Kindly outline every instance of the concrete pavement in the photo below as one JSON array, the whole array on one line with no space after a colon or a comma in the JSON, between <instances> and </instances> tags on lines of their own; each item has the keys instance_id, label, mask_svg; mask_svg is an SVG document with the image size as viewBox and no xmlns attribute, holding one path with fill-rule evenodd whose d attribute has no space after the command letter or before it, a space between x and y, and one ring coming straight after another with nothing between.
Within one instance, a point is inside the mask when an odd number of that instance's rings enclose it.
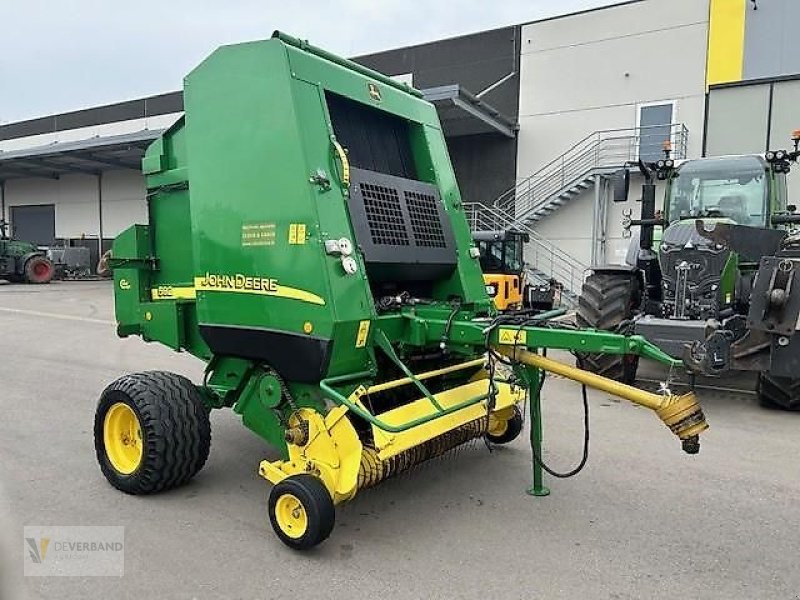
<instances>
[{"instance_id":1,"label":"concrete pavement","mask_svg":"<svg viewBox=\"0 0 800 600\"><path fill-rule=\"evenodd\" d=\"M700 598L796 600L800 595L798 522L800 518L800 415L759 409L752 395L703 390L700 394L710 425L699 456L683 455L678 442L650 412L590 391L592 437L589 465L578 477L548 481L552 496L535 499L524 494L530 478L530 450L523 438L490 454L481 442L369 491L338 511L335 531L326 543L309 554L292 553L274 538L266 518L267 483L257 475L258 461L275 454L227 410L212 413L213 447L206 467L189 485L154 497L130 497L113 490L103 478L93 456L92 425L96 399L107 384L123 373L151 369L173 370L199 381L202 363L138 339L118 340L114 334L110 284L74 282L44 286L0 285L0 547L1 598L409 598L579 598L583 599ZM22 526L27 525L123 525L127 534L124 578L23 578ZM578 388L563 380L550 379L544 397L546 459L563 470L579 459L582 439L582 415Z\"/></svg>"}]
</instances>

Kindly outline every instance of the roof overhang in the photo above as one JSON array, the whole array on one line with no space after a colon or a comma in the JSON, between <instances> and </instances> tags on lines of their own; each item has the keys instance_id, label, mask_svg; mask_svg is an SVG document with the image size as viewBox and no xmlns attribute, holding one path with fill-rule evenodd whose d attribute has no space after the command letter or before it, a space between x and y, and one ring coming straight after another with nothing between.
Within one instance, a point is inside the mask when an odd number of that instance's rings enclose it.
<instances>
[{"instance_id":1,"label":"roof overhang","mask_svg":"<svg viewBox=\"0 0 800 600\"><path fill-rule=\"evenodd\" d=\"M515 121L500 112L458 84L451 84L422 90L423 96L436 107L446 137L456 137L480 134L496 134L515 139L519 126Z\"/></svg>"},{"instance_id":2,"label":"roof overhang","mask_svg":"<svg viewBox=\"0 0 800 600\"><path fill-rule=\"evenodd\" d=\"M125 169L140 170L142 157L147 146L163 132L159 130L145 130L119 135L96 137L74 141L58 142L43 146L14 151L0 152L0 181L27 178L44 178L55 179L68 174L98 174L103 171L115 169Z\"/></svg>"},{"instance_id":3,"label":"roof overhang","mask_svg":"<svg viewBox=\"0 0 800 600\"><path fill-rule=\"evenodd\" d=\"M29 178L41 178L56 179L69 174L98 174L103 171L118 169L140 170L142 157L148 145L160 136L163 130L153 129L118 135L94 137L75 141L57 142L43 146L12 151L0 152L0 181ZM458 84L422 89L423 96L436 107L443 129L447 138L481 134L501 135L512 139L516 137L518 124L469 92Z\"/></svg>"}]
</instances>

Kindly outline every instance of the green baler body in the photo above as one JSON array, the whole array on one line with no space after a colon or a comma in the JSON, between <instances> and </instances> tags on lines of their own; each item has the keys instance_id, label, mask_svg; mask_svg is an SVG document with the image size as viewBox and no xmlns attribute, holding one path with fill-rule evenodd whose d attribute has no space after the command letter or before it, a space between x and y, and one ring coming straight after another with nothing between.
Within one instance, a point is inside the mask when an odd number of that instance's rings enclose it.
<instances>
[{"instance_id":1,"label":"green baler body","mask_svg":"<svg viewBox=\"0 0 800 600\"><path fill-rule=\"evenodd\" d=\"M116 311L120 336L136 334L209 361L208 388L218 396L209 403L232 406L261 435L282 448L282 428L271 407L263 404L264 393L250 391L252 369L277 370L299 404L321 407L320 380L365 371L381 379L374 348L375 336L382 332L397 347L437 347L442 332L413 326L413 320L377 314L369 270L359 244L348 202L351 193L331 116L331 103L344 104L370 119L388 115L406 128L415 180L435 186L451 228L456 262L430 284L424 312L446 320L456 298L463 315L488 314L492 309L485 289L436 110L413 90L384 77L283 36L268 40L220 48L185 78L185 115L149 147L142 163L148 190L149 225L135 225L120 235L113 246ZM325 242L345 238L353 243L357 272L348 275L340 255L326 251Z\"/></svg>"}]
</instances>

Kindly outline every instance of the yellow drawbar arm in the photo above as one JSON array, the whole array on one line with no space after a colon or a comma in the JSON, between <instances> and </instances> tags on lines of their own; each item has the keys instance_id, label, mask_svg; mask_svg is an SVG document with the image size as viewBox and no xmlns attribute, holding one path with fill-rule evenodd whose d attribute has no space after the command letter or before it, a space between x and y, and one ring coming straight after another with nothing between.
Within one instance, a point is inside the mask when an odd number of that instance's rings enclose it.
<instances>
[{"instance_id":1,"label":"yellow drawbar arm","mask_svg":"<svg viewBox=\"0 0 800 600\"><path fill-rule=\"evenodd\" d=\"M692 454L699 452L699 434L708 428L705 418L693 392L680 395L665 394L661 395L645 391L548 358L518 347L501 346L494 349L499 353L531 367L542 369L557 374L588 386L628 400L634 403L652 409L658 416L682 442L683 450Z\"/></svg>"}]
</instances>

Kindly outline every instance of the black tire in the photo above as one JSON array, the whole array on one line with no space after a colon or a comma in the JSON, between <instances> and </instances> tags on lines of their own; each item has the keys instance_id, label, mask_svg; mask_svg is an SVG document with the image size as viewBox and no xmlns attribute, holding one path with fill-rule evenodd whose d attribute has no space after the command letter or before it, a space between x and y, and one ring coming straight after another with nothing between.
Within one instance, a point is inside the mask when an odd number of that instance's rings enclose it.
<instances>
[{"instance_id":1,"label":"black tire","mask_svg":"<svg viewBox=\"0 0 800 600\"><path fill-rule=\"evenodd\" d=\"M634 275L627 273L612 273L597 272L589 275L583 285L576 314L576 322L579 327L615 331L621 323L634 317L634 312L640 301L640 291L638 281ZM638 355L582 354L577 366L595 373L625 383L634 383L638 368Z\"/></svg>"},{"instance_id":2,"label":"black tire","mask_svg":"<svg viewBox=\"0 0 800 600\"><path fill-rule=\"evenodd\" d=\"M800 379L793 379L781 377L775 377L765 373L760 373L759 376L756 390L759 403L762 407L773 409L779 409L789 411L800 411Z\"/></svg>"},{"instance_id":3,"label":"black tire","mask_svg":"<svg viewBox=\"0 0 800 600\"><path fill-rule=\"evenodd\" d=\"M335 510L333 501L327 489L320 479L312 475L306 474L300 474L291 476L281 481L272 488L269 498L268 507L269 519L275 533L284 544L296 550L307 550L326 540L332 532L335 522ZM287 495L291 495L301 504L306 518L306 527L298 536L291 535L280 526L276 510L279 500Z\"/></svg>"},{"instance_id":4,"label":"black tire","mask_svg":"<svg viewBox=\"0 0 800 600\"><path fill-rule=\"evenodd\" d=\"M31 256L25 263L24 268L24 278L27 283L36 284L44 284L48 283L52 280L55 273L55 268L52 262L44 256Z\"/></svg>"},{"instance_id":5,"label":"black tire","mask_svg":"<svg viewBox=\"0 0 800 600\"><path fill-rule=\"evenodd\" d=\"M500 445L509 443L517 438L523 430L523 417L518 406L514 406L514 414L510 419L506 421L506 428L501 433L497 434L486 433L487 440L494 444Z\"/></svg>"},{"instance_id":6,"label":"black tire","mask_svg":"<svg viewBox=\"0 0 800 600\"><path fill-rule=\"evenodd\" d=\"M101 395L95 415L94 436L97 459L104 475L112 486L128 494L150 494L170 489L184 484L200 471L208 457L211 439L209 414L196 387L186 378L170 372L151 371L123 376L108 386ZM131 409L138 420L141 432L142 456L138 467L130 474L123 474L115 468L109 459L104 438L104 423L109 409L117 403L123 403Z\"/></svg>"}]
</instances>

